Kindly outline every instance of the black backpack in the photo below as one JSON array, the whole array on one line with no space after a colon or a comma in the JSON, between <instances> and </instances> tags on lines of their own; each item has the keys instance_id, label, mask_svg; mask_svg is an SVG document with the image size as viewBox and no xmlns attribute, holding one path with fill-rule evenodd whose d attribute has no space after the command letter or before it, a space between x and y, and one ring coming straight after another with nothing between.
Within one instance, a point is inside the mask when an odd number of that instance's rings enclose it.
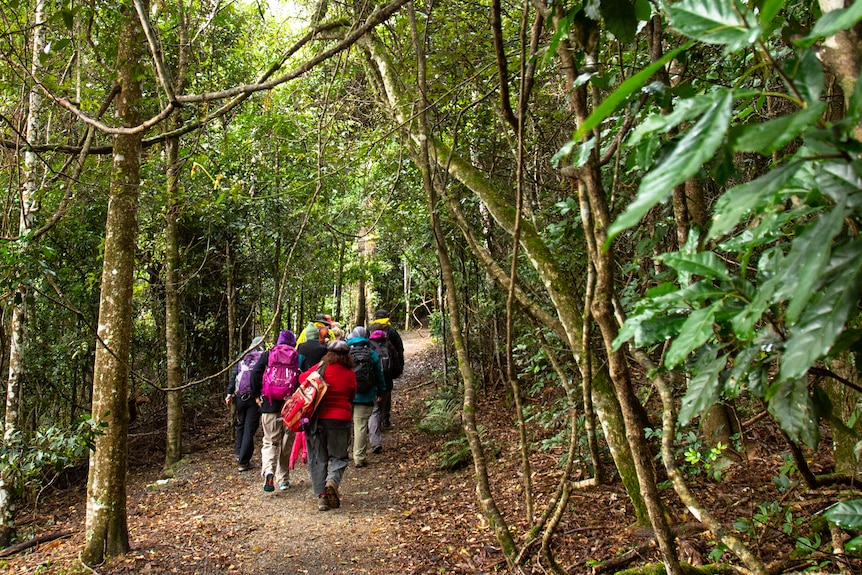
<instances>
[{"instance_id":1,"label":"black backpack","mask_svg":"<svg viewBox=\"0 0 862 575\"><path fill-rule=\"evenodd\" d=\"M354 362L354 372L356 377L357 387L357 395L368 393L370 390L376 386L375 376L370 347L366 346L351 346L349 353Z\"/></svg>"},{"instance_id":2,"label":"black backpack","mask_svg":"<svg viewBox=\"0 0 862 575\"><path fill-rule=\"evenodd\" d=\"M391 344L384 340L371 340L371 344L374 350L377 354L379 358L381 366L385 376L391 376L392 361L391 350Z\"/></svg>"}]
</instances>

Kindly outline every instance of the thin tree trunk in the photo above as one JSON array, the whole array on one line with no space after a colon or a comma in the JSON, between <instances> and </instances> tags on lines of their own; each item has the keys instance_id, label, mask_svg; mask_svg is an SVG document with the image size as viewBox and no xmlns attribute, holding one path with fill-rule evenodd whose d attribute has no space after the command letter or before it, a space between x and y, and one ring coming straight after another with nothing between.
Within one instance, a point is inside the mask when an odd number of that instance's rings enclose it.
<instances>
[{"instance_id":1,"label":"thin tree trunk","mask_svg":"<svg viewBox=\"0 0 862 575\"><path fill-rule=\"evenodd\" d=\"M26 302L28 298L27 288L23 284L18 287L9 328L10 339L8 376L6 390L6 405L3 440L7 446L19 431L21 384L24 372L23 346L26 335ZM27 150L24 155L23 183L21 191L18 232L22 242L27 242L26 236L32 227L38 158L34 152ZM14 487L7 468L0 470L0 547L6 547L15 535L14 513L15 507ZM35 79L42 77L39 59L45 44L45 0L38 0L34 5L33 22L37 24L33 29L31 71ZM41 123L42 97L38 88L31 87L29 95L26 137L28 142L35 145L41 142L44 130Z\"/></svg>"},{"instance_id":2,"label":"thin tree trunk","mask_svg":"<svg viewBox=\"0 0 862 575\"><path fill-rule=\"evenodd\" d=\"M599 171L594 163L589 163L583 168L579 196L581 200L581 213L591 264L595 267L596 283L592 312L602 334L608 359L611 378L620 401L626 430L626 437L633 455L638 480L651 522L669 575L682 575L672 532L670 528L660 499L650 450L645 438L640 416L641 406L634 392L624 348L614 350L613 343L619 333L613 308L614 295L613 260L613 249L604 249L609 218L608 207L601 187Z\"/></svg>"},{"instance_id":3,"label":"thin tree trunk","mask_svg":"<svg viewBox=\"0 0 862 575\"><path fill-rule=\"evenodd\" d=\"M179 195L179 176L182 166L179 159L179 137L170 137L165 142L167 167L166 180L166 193L167 203L165 240L166 244L165 271L165 330L167 371L166 394L166 447L164 469L166 473L182 456L183 391L174 390L182 385L182 344L180 290L180 263L177 219L180 208ZM183 1L178 3L179 37L178 66L174 85L176 94L182 94L184 90L188 60L188 22ZM175 129L181 125L180 112L173 112L172 123Z\"/></svg>"},{"instance_id":4,"label":"thin tree trunk","mask_svg":"<svg viewBox=\"0 0 862 575\"><path fill-rule=\"evenodd\" d=\"M80 559L87 565L98 565L107 558L126 553L129 548L126 502L126 478L128 459L128 409L127 404L132 314L132 291L134 279L138 200L140 184L140 157L142 133L114 136L112 174L106 223L98 334L103 345L97 347L94 368L92 414L95 419L108 424L104 434L95 438L95 449L90 458L85 529L85 546ZM141 87L139 69L142 59L143 33L132 3L124 3L119 36L117 65L120 93L116 100L117 114L127 127L140 124Z\"/></svg>"},{"instance_id":5,"label":"thin tree trunk","mask_svg":"<svg viewBox=\"0 0 862 575\"><path fill-rule=\"evenodd\" d=\"M414 46L417 56L419 98L419 107L421 111L418 115L420 137L419 167L428 199L428 206L441 272L446 289L446 298L449 309L450 327L458 360L459 369L463 379L463 418L465 432L473 457L479 503L489 521L502 548L503 554L511 568L517 552L517 545L493 497L483 449L476 422L476 405L474 376L461 328L460 308L457 296L457 286L437 213L438 198L432 180L428 148L427 101L426 96L424 42L417 29L414 6L411 1L408 5Z\"/></svg>"},{"instance_id":6,"label":"thin tree trunk","mask_svg":"<svg viewBox=\"0 0 862 575\"><path fill-rule=\"evenodd\" d=\"M542 282L566 332L565 340L577 361L581 363L584 354L593 352L581 348L582 318L579 303L568 276L559 269L556 256L550 251L538 232L528 221L522 221L520 246L541 278ZM626 441L621 411L606 370L602 368L595 371L593 382L593 400L612 456L633 506L639 523L648 524L648 518L637 480L630 448ZM427 137L431 159L482 200L497 223L511 234L514 224L511 204L506 195L497 190L477 168L453 152L445 143L429 134ZM396 79L397 72L387 54L372 36L362 38L359 45L369 51L369 59L376 67L369 75L380 80L379 89L396 121L409 129L409 109ZM414 145L421 145L419 134L411 131L408 135Z\"/></svg>"}]
</instances>

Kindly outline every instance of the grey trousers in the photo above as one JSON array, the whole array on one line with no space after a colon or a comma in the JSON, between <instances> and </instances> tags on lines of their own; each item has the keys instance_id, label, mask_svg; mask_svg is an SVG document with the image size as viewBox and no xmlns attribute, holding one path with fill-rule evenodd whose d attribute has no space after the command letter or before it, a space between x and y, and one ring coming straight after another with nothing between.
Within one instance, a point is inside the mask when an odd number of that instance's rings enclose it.
<instances>
[{"instance_id":1,"label":"grey trousers","mask_svg":"<svg viewBox=\"0 0 862 575\"><path fill-rule=\"evenodd\" d=\"M308 467L314 494L319 495L325 493L326 482L331 479L337 486L341 482L345 469L349 463L349 456L348 452L351 432L351 421L320 420L316 433L307 434Z\"/></svg>"}]
</instances>

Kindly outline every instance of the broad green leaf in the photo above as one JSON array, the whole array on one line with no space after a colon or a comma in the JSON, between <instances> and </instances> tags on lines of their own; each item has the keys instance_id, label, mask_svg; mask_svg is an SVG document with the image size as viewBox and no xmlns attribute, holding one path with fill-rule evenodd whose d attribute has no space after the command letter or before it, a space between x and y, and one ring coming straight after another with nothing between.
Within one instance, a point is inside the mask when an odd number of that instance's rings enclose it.
<instances>
[{"instance_id":1,"label":"broad green leaf","mask_svg":"<svg viewBox=\"0 0 862 575\"><path fill-rule=\"evenodd\" d=\"M681 274L697 275L707 278L713 278L725 280L731 279L726 266L713 251L690 254L685 254L678 252L672 252L661 255L658 259ZM690 283L686 281L681 283Z\"/></svg>"},{"instance_id":2,"label":"broad green leaf","mask_svg":"<svg viewBox=\"0 0 862 575\"><path fill-rule=\"evenodd\" d=\"M853 93L851 97L847 112L847 116L854 125L859 122L862 117L862 74L860 74L856 82Z\"/></svg>"},{"instance_id":3,"label":"broad green leaf","mask_svg":"<svg viewBox=\"0 0 862 575\"><path fill-rule=\"evenodd\" d=\"M665 356L664 363L668 368L672 368L684 361L691 352L707 342L713 335L714 314L717 307L721 305L721 301L706 307L693 311L683 324L678 335L673 341Z\"/></svg>"},{"instance_id":4,"label":"broad green leaf","mask_svg":"<svg viewBox=\"0 0 862 575\"><path fill-rule=\"evenodd\" d=\"M696 174L703 164L712 157L723 140L731 119L734 96L733 91L720 89L720 96L714 105L709 108L701 119L686 133L666 160L644 177L639 188L637 197L608 229L608 242L622 231L638 223L643 216L656 204L664 200L672 191L674 187Z\"/></svg>"},{"instance_id":5,"label":"broad green leaf","mask_svg":"<svg viewBox=\"0 0 862 575\"><path fill-rule=\"evenodd\" d=\"M781 189L787 186L793 179L796 173L803 165L801 161L795 161L770 171L759 178L732 188L721 196L715 204L712 225L706 239L714 239L731 231L745 215L761 207L768 201Z\"/></svg>"},{"instance_id":6,"label":"broad green leaf","mask_svg":"<svg viewBox=\"0 0 862 575\"><path fill-rule=\"evenodd\" d=\"M862 194L857 193L862 189L862 180L852 164L837 161L819 164L814 180L818 188L826 195L836 203L847 202L848 208L858 210L862 207ZM862 166L862 163L857 163L857 168Z\"/></svg>"},{"instance_id":7,"label":"broad green leaf","mask_svg":"<svg viewBox=\"0 0 862 575\"><path fill-rule=\"evenodd\" d=\"M823 89L825 78L823 68L815 52L811 50L805 50L800 57L787 60L783 66L784 73L791 81L791 85L787 87L793 93L798 92L806 104L811 105L818 103Z\"/></svg>"},{"instance_id":8,"label":"broad green leaf","mask_svg":"<svg viewBox=\"0 0 862 575\"><path fill-rule=\"evenodd\" d=\"M634 333L633 341L635 346L640 347L644 347L655 343L662 342L678 334L687 317L681 314L668 314L650 318L640 323Z\"/></svg>"},{"instance_id":9,"label":"broad green leaf","mask_svg":"<svg viewBox=\"0 0 862 575\"><path fill-rule=\"evenodd\" d=\"M813 291L829 261L832 243L835 237L841 230L846 212L843 201L833 209L817 218L806 230L792 241L790 252L783 262L783 269L775 295L777 299L790 299L786 314L786 318L789 323L795 323Z\"/></svg>"},{"instance_id":10,"label":"broad green leaf","mask_svg":"<svg viewBox=\"0 0 862 575\"><path fill-rule=\"evenodd\" d=\"M808 36L794 43L798 46L809 46L819 39L830 37L843 30L849 29L862 19L862 2L854 2L850 7L831 11L825 14L818 20Z\"/></svg>"},{"instance_id":11,"label":"broad green leaf","mask_svg":"<svg viewBox=\"0 0 862 575\"><path fill-rule=\"evenodd\" d=\"M628 96L648 83L654 74L667 63L689 48L693 43L688 41L687 43L667 53L661 58L623 82L620 87L606 98L602 102L577 130L572 139L578 142L588 133L597 127L626 100Z\"/></svg>"},{"instance_id":12,"label":"broad green leaf","mask_svg":"<svg viewBox=\"0 0 862 575\"><path fill-rule=\"evenodd\" d=\"M688 305L691 307L699 307L699 304L707 300L723 298L726 294L725 290L715 286L711 280L701 280L670 293L655 296L650 304L654 306L666 306L681 307Z\"/></svg>"},{"instance_id":13,"label":"broad green leaf","mask_svg":"<svg viewBox=\"0 0 862 575\"><path fill-rule=\"evenodd\" d=\"M789 329L779 376L780 380L802 377L815 361L827 355L838 336L842 331L862 292L862 240L857 240L854 244L841 251L836 255L847 263L838 273L830 273L824 290L817 293L805 309L798 322ZM846 255L856 253L856 258L846 260Z\"/></svg>"},{"instance_id":14,"label":"broad green leaf","mask_svg":"<svg viewBox=\"0 0 862 575\"><path fill-rule=\"evenodd\" d=\"M704 43L727 45L729 49L738 49L753 43L759 35L759 27L747 8L739 2L724 0L684 0L669 6L668 11L671 22L671 27L685 35ZM740 14L749 15L748 23Z\"/></svg>"},{"instance_id":15,"label":"broad green leaf","mask_svg":"<svg viewBox=\"0 0 862 575\"><path fill-rule=\"evenodd\" d=\"M681 123L703 115L721 96L720 92L715 91L682 100L676 104L671 112L667 114L656 113L649 116L634 129L626 144L633 147L645 136L656 132L665 133L677 126Z\"/></svg>"},{"instance_id":16,"label":"broad green leaf","mask_svg":"<svg viewBox=\"0 0 862 575\"><path fill-rule=\"evenodd\" d=\"M770 386L766 399L769 413L773 416L782 428L794 442L802 442L811 447L816 447L819 437L817 422L814 409L807 386L807 377L798 379L781 381Z\"/></svg>"},{"instance_id":17,"label":"broad green leaf","mask_svg":"<svg viewBox=\"0 0 862 575\"><path fill-rule=\"evenodd\" d=\"M765 0L762 4L760 12L760 22L765 25L769 24L785 4L785 0Z\"/></svg>"},{"instance_id":18,"label":"broad green leaf","mask_svg":"<svg viewBox=\"0 0 862 575\"><path fill-rule=\"evenodd\" d=\"M634 5L635 10L635 14L638 20L643 21L648 21L652 14L652 10L650 2L647 0L635 0Z\"/></svg>"},{"instance_id":19,"label":"broad green leaf","mask_svg":"<svg viewBox=\"0 0 862 575\"><path fill-rule=\"evenodd\" d=\"M862 529L862 499L848 501L839 503L827 511L824 515L825 518L843 529Z\"/></svg>"},{"instance_id":20,"label":"broad green leaf","mask_svg":"<svg viewBox=\"0 0 862 575\"><path fill-rule=\"evenodd\" d=\"M727 361L727 354L716 357L716 349L711 354L703 356L692 368L693 375L687 389L686 393L682 399L678 418L680 425L686 425L691 419L714 405L719 399L721 391L721 381L719 376Z\"/></svg>"},{"instance_id":21,"label":"broad green leaf","mask_svg":"<svg viewBox=\"0 0 862 575\"><path fill-rule=\"evenodd\" d=\"M795 138L807 128L816 124L825 106L823 103L818 102L810 107L802 109L792 114L764 122L746 125L732 131L729 142L733 151L754 152L767 156L780 149Z\"/></svg>"},{"instance_id":22,"label":"broad green leaf","mask_svg":"<svg viewBox=\"0 0 862 575\"><path fill-rule=\"evenodd\" d=\"M601 4L600 11L608 30L620 41L624 43L631 42L635 36L637 25L637 19L634 6L629 0L601 0Z\"/></svg>"}]
</instances>

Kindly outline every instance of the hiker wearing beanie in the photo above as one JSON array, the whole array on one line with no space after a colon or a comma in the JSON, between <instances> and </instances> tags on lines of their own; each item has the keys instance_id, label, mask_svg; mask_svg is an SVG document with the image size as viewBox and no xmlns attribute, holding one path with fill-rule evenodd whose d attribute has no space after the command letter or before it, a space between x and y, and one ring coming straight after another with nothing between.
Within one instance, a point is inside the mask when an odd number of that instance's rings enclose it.
<instances>
[{"instance_id":1,"label":"hiker wearing beanie","mask_svg":"<svg viewBox=\"0 0 862 575\"><path fill-rule=\"evenodd\" d=\"M353 369L353 361L349 355L350 346L340 339L327 344L327 352L318 364L300 375L300 383L304 382L313 372L322 371L322 377L328 386L325 396L306 433L308 456L308 466L313 492L316 496L319 510L324 511L340 507L339 486L345 470L349 463L348 452L352 418L352 402L356 394L356 379Z\"/></svg>"},{"instance_id":2,"label":"hiker wearing beanie","mask_svg":"<svg viewBox=\"0 0 862 575\"><path fill-rule=\"evenodd\" d=\"M281 417L281 411L286 398L290 396L298 385L299 367L299 355L295 347L297 339L291 330L283 330L279 335L276 345L262 354L252 371L251 378L252 393L260 407L263 436L261 451L262 462L261 473L264 492L274 492L276 483L283 492L290 487L289 474L289 464L293 433L286 429Z\"/></svg>"},{"instance_id":3,"label":"hiker wearing beanie","mask_svg":"<svg viewBox=\"0 0 862 575\"><path fill-rule=\"evenodd\" d=\"M324 314L317 314L300 334L297 339L297 345L301 345L307 341L318 339L321 334L326 336L324 343L334 338L329 331L332 325L332 321L331 316Z\"/></svg>"}]
</instances>

